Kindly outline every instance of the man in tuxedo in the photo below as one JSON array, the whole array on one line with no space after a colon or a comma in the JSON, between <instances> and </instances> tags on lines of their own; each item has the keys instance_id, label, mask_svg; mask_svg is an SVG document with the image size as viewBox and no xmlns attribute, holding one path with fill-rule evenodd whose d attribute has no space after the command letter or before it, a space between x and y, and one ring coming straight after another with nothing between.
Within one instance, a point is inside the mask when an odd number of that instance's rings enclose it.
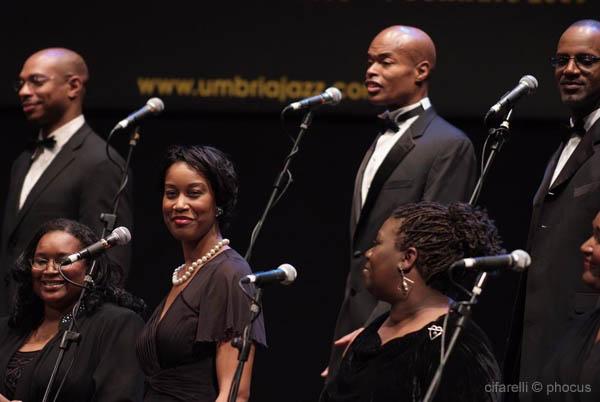
<instances>
[{"instance_id":1,"label":"man in tuxedo","mask_svg":"<svg viewBox=\"0 0 600 402\"><path fill-rule=\"evenodd\" d=\"M121 167L116 166L107 159L105 152L106 143L86 124L82 111L82 104L88 79L88 69L82 57L71 50L60 48L51 48L39 51L28 58L22 68L16 87L24 114L39 130L36 141L13 162L2 225L0 272L0 315L6 314L9 301L10 285L4 290L6 274L29 240L41 224L53 218L68 218L84 223L100 234L103 226L100 216L102 212L111 213L114 196L120 186ZM132 228L132 195L131 186L127 186L119 205L117 224ZM130 248L121 247L110 251L112 256L127 270L130 257ZM123 167L125 161L112 149L112 158Z\"/></svg>"},{"instance_id":2,"label":"man in tuxedo","mask_svg":"<svg viewBox=\"0 0 600 402\"><path fill-rule=\"evenodd\" d=\"M333 376L337 370L344 349L366 324L390 308L387 304L376 300L364 287L362 273L365 262L364 252L372 246L379 229L395 208L402 204L424 200L448 203L455 201L468 201L474 186L477 173L476 160L472 144L466 135L443 119L435 112L428 97L429 80L436 64L436 52L434 44L430 37L420 29L406 26L392 26L382 31L373 39L368 50L368 66L365 82L371 102L387 109L380 117L385 128L381 132L365 155L356 176L350 223L351 250L350 265L343 302L338 316L334 337L335 341L329 364L329 377Z\"/></svg>"},{"instance_id":3,"label":"man in tuxedo","mask_svg":"<svg viewBox=\"0 0 600 402\"><path fill-rule=\"evenodd\" d=\"M582 258L579 247L590 235L590 223L600 208L600 96L600 21L584 20L572 24L561 36L552 63L562 103L571 111L570 128L564 130L567 135L548 163L543 180L534 198L528 242L532 263L527 272L520 365L520 378L530 384L542 375L544 365L573 318L599 306L598 293L585 285L581 280ZM530 400L531 395L521 395L521 400Z\"/></svg>"}]
</instances>

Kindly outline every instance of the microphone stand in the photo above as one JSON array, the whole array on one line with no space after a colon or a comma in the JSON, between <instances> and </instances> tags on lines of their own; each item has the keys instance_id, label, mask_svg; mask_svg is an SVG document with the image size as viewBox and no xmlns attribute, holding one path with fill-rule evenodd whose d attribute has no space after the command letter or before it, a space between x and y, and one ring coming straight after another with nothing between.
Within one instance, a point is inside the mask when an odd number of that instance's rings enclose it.
<instances>
[{"instance_id":1,"label":"microphone stand","mask_svg":"<svg viewBox=\"0 0 600 402\"><path fill-rule=\"evenodd\" d=\"M471 297L469 301L464 303L460 303L456 310L460 315L445 354L441 358L437 369L432 379L426 394L422 402L431 402L435 396L446 364L453 350L457 340L471 314L471 306L477 303L477 297L482 293L484 284L488 277L487 272L480 272L477 277L476 281L471 293ZM475 205L479 197L484 181L497 154L499 152L509 136L510 120L513 111L511 109L502 123L497 127L490 128L488 137L492 142L490 147L491 151L487 158L483 169L471 196L469 202L470 205Z\"/></svg>"},{"instance_id":2,"label":"microphone stand","mask_svg":"<svg viewBox=\"0 0 600 402\"><path fill-rule=\"evenodd\" d=\"M251 334L252 327L254 322L262 311L261 302L263 288L257 287L255 296L252 300L250 308L250 316L249 321L244 328L242 336L234 338L231 342L232 345L239 350L238 357L238 363L231 386L228 398L228 402L236 402L238 394L244 367L250 354L252 345Z\"/></svg>"},{"instance_id":3,"label":"microphone stand","mask_svg":"<svg viewBox=\"0 0 600 402\"><path fill-rule=\"evenodd\" d=\"M469 202L471 206L476 204L483 186L483 183L486 178L490 168L498 152L499 152L506 141L510 133L510 120L513 111L511 109L502 123L497 127L489 128L488 137L492 142L490 147L491 151L486 161L483 169L474 189Z\"/></svg>"},{"instance_id":4,"label":"microphone stand","mask_svg":"<svg viewBox=\"0 0 600 402\"><path fill-rule=\"evenodd\" d=\"M285 159L284 165L275 181L272 191L261 217L255 226L252 232L249 246L244 257L246 261L250 260L254 246L260 232L268 214L276 202L278 202L291 182L291 175L288 170L293 157L298 153L300 142L310 126L313 118L313 112L310 108L302 119L299 132L295 139L291 150ZM236 402L244 366L249 356L251 350L252 342L250 338L253 323L262 311L261 301L262 295L262 287L257 287L256 293L252 300L250 308L250 318L244 329L242 337L238 337L232 340L231 344L239 350L238 357L238 363L231 386L228 398L228 402ZM289 108L289 106L283 109L281 113L282 117Z\"/></svg>"},{"instance_id":5,"label":"microphone stand","mask_svg":"<svg viewBox=\"0 0 600 402\"><path fill-rule=\"evenodd\" d=\"M83 285L78 299L74 306L71 314L72 316L68 327L63 334L59 346L59 352L49 380L44 393L43 402L48 402L57 375L65 354L73 342L78 343L81 337L81 333L75 330L77 314L79 314L86 292L92 289L94 285L93 276L97 262L94 260L85 276ZM121 184L113 200L113 208L112 213L102 213L100 217L104 225L100 238L104 238L106 234L113 231L117 218L118 207L120 198L127 184L129 168L133 151L140 138L139 127L135 127L129 142L129 148L125 166L121 168L122 173ZM61 390L72 366L69 366L63 377L63 379L56 391L53 401L57 400ZM112 160L108 154L110 137L111 138L115 131L114 128L109 135L107 142L107 156ZM61 263L59 267L59 271L62 277L62 267L65 263Z\"/></svg>"},{"instance_id":6,"label":"microphone stand","mask_svg":"<svg viewBox=\"0 0 600 402\"><path fill-rule=\"evenodd\" d=\"M275 203L281 198L291 181L291 176L288 169L294 156L299 152L299 143L308 129L312 121L313 115L313 111L309 110L305 115L300 125L300 131L295 139L291 150L285 160L284 165L273 186L273 190L263 212L261 217L253 229L249 246L244 257L248 261L250 260L255 243L268 214ZM288 174L288 178L284 187L284 180ZM282 115L285 113L288 108L282 110Z\"/></svg>"}]
</instances>

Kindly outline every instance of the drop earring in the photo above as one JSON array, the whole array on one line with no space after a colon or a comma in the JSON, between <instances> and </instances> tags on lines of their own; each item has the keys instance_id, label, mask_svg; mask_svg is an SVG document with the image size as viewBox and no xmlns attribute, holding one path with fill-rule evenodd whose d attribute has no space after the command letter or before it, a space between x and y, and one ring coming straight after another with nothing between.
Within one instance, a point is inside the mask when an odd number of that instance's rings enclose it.
<instances>
[{"instance_id":1,"label":"drop earring","mask_svg":"<svg viewBox=\"0 0 600 402\"><path fill-rule=\"evenodd\" d=\"M398 267L401 277L401 282L398 287L398 289L402 295L406 298L410 292L414 283L414 281L407 277L406 276L404 272L404 267L400 265Z\"/></svg>"},{"instance_id":2,"label":"drop earring","mask_svg":"<svg viewBox=\"0 0 600 402\"><path fill-rule=\"evenodd\" d=\"M216 217L220 217L223 213L223 209L221 207L217 207L216 209L216 213L215 215Z\"/></svg>"}]
</instances>

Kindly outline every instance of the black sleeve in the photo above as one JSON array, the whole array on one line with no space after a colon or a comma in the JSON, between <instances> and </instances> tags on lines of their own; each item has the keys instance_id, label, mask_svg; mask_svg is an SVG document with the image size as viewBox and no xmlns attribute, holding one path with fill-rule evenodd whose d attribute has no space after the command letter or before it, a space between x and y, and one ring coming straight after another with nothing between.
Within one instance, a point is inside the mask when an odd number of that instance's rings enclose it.
<instances>
[{"instance_id":1,"label":"black sleeve","mask_svg":"<svg viewBox=\"0 0 600 402\"><path fill-rule=\"evenodd\" d=\"M112 213L114 198L120 186L121 178L121 171L117 166L105 158L104 158L91 169L84 183L81 187L82 191L80 197L79 212L80 222L87 225L100 235L104 226L100 218L101 213ZM126 226L133 234L133 206L132 175L130 171L127 185L120 199L115 227ZM131 245L112 248L107 254L123 268L125 277L129 269L131 254Z\"/></svg>"},{"instance_id":2,"label":"black sleeve","mask_svg":"<svg viewBox=\"0 0 600 402\"><path fill-rule=\"evenodd\" d=\"M101 402L126 402L141 401L143 397L144 376L139 365L135 351L135 342L144 325L143 320L135 313L128 311L110 317L110 323L106 323L98 337L100 343L99 347L102 353L102 357L93 373L93 379L96 387L94 401Z\"/></svg>"},{"instance_id":3,"label":"black sleeve","mask_svg":"<svg viewBox=\"0 0 600 402\"><path fill-rule=\"evenodd\" d=\"M233 258L227 258L215 271L205 295L201 296L205 299L200 304L198 325L196 333L196 342L215 342L228 340L235 336L241 335L250 315L250 302L239 287L238 283L242 276L251 272L246 263ZM266 340L262 313L253 325L251 338L257 343L266 346Z\"/></svg>"},{"instance_id":4,"label":"black sleeve","mask_svg":"<svg viewBox=\"0 0 600 402\"><path fill-rule=\"evenodd\" d=\"M468 201L475 184L477 173L477 166L475 154L472 144L467 138L461 139L457 139L446 146L443 151L438 154L429 172L426 186L423 196L423 201L433 201L447 204L457 201Z\"/></svg>"}]
</instances>

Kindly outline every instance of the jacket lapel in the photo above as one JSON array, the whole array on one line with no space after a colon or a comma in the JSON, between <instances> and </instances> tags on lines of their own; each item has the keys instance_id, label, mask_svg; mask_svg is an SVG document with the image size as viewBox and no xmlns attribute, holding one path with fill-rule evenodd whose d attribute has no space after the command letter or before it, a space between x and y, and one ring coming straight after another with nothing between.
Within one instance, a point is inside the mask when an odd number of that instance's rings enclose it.
<instances>
[{"instance_id":1,"label":"jacket lapel","mask_svg":"<svg viewBox=\"0 0 600 402\"><path fill-rule=\"evenodd\" d=\"M70 163L75 159L77 150L91 131L88 125L84 124L71 138L63 147L43 173L31 190L22 207L17 214L12 228L10 232L11 234L42 194L45 190L60 173L65 170ZM20 194L21 187L16 191Z\"/></svg>"},{"instance_id":2,"label":"jacket lapel","mask_svg":"<svg viewBox=\"0 0 600 402\"><path fill-rule=\"evenodd\" d=\"M31 152L27 151L21 154L15 163L12 172L13 176L7 197L6 206L5 222L3 222L3 238L6 239L8 234L13 232L12 230L16 224L16 218L19 211L19 203L21 191L25 177L29 169L31 162Z\"/></svg>"},{"instance_id":3,"label":"jacket lapel","mask_svg":"<svg viewBox=\"0 0 600 402\"><path fill-rule=\"evenodd\" d=\"M377 171L374 177L368 192L367 197L360 212L355 234L359 232L365 224L369 214L374 205L381 190L384 184L392 173L404 158L412 149L415 145L414 139L423 135L425 130L436 115L432 107L425 111L406 131L391 149Z\"/></svg>"},{"instance_id":4,"label":"jacket lapel","mask_svg":"<svg viewBox=\"0 0 600 402\"><path fill-rule=\"evenodd\" d=\"M533 202L533 206L540 205L543 201L545 196L548 191L553 174L553 173L556 168L559 159L563 149L566 143L562 142L558 150L554 153L547 165L542 181L534 197Z\"/></svg>"},{"instance_id":5,"label":"jacket lapel","mask_svg":"<svg viewBox=\"0 0 600 402\"><path fill-rule=\"evenodd\" d=\"M352 211L351 220L351 229L353 233L359 220L361 212L362 200L362 190L363 178L366 167L375 149L377 142L381 136L381 132L376 138L364 156L356 176L355 181L353 197Z\"/></svg>"},{"instance_id":6,"label":"jacket lapel","mask_svg":"<svg viewBox=\"0 0 600 402\"><path fill-rule=\"evenodd\" d=\"M566 163L556 179L549 189L551 191L555 190L563 186L594 153L594 145L600 141L600 119L590 129L584 136Z\"/></svg>"}]
</instances>

